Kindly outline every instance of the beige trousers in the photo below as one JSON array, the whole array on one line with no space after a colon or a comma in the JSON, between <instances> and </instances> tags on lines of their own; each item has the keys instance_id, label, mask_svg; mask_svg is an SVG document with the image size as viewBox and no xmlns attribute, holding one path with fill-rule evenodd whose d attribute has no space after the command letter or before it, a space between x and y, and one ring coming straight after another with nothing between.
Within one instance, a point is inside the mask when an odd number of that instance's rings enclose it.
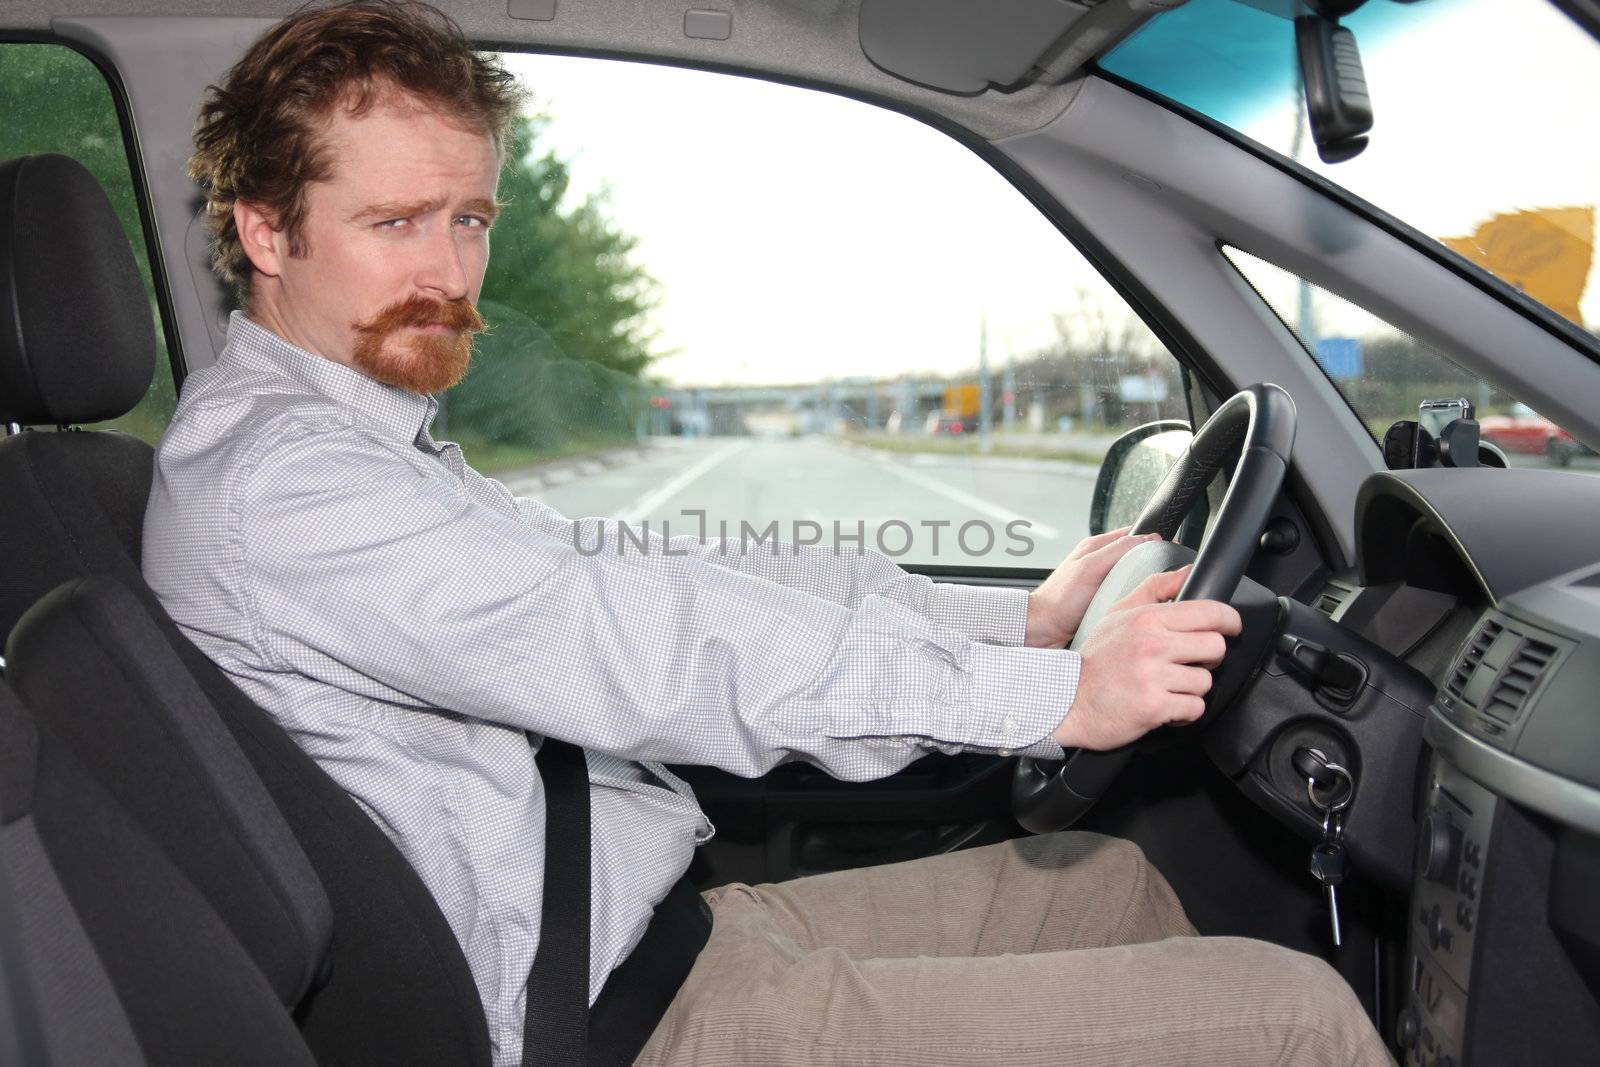
<instances>
[{"instance_id":1,"label":"beige trousers","mask_svg":"<svg viewBox=\"0 0 1600 1067\"><path fill-rule=\"evenodd\" d=\"M709 943L639 1059L640 1067L760 1067L788 1065L911 1065L1292 1064L1383 1064L1392 1062L1349 986L1323 961L1257 940L1197 936L1170 887L1134 844L1097 835L1069 831L909 862L761 886L731 885L706 893L715 918Z\"/></svg>"}]
</instances>

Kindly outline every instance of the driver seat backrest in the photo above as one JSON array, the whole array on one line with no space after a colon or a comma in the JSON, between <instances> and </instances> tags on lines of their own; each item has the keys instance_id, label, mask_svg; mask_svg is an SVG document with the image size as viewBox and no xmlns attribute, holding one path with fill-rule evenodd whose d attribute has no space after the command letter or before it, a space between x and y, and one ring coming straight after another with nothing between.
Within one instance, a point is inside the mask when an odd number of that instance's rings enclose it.
<instances>
[{"instance_id":1,"label":"driver seat backrest","mask_svg":"<svg viewBox=\"0 0 1600 1067\"><path fill-rule=\"evenodd\" d=\"M333 932L324 983L299 999L295 1017L321 1063L488 1063L489 1043L480 999L458 942L426 887L387 836L283 731L184 636L143 580L139 568L140 534L153 466L148 444L117 432L21 430L0 441L0 639L9 634L32 605L58 585L87 576L108 576L123 585L169 653L155 669L189 683L235 743L306 855L331 907ZM135 407L150 385L155 345L150 307L125 235L92 175L67 157L41 155L0 164L0 423L66 427L118 417ZM109 777L144 773L103 754L84 762ZM237 901L212 901L235 929L249 929L259 919L229 909ZM160 783L134 777L111 790L160 789ZM160 843L176 854L196 846L171 833ZM98 732L87 727L75 733L79 743L91 743Z\"/></svg>"},{"instance_id":2,"label":"driver seat backrest","mask_svg":"<svg viewBox=\"0 0 1600 1067\"><path fill-rule=\"evenodd\" d=\"M77 759L215 907L272 985L285 1007L297 1005L324 976L332 925L329 901L309 862L253 770L134 596L110 578L85 578L69 582L37 601L13 630L5 647L8 679L36 717L73 749Z\"/></svg>"},{"instance_id":3,"label":"driver seat backrest","mask_svg":"<svg viewBox=\"0 0 1600 1067\"><path fill-rule=\"evenodd\" d=\"M33 812L36 744L24 711L0 681L0 1063L39 1065L97 1063L112 1067L143 1067L145 1061L122 1003L45 850Z\"/></svg>"},{"instance_id":4,"label":"driver seat backrest","mask_svg":"<svg viewBox=\"0 0 1600 1067\"><path fill-rule=\"evenodd\" d=\"M56 733L40 722L5 685L0 683L0 857L8 885L14 885L26 920L19 926L21 953L27 966L31 1015L46 1064L171 1065L198 1063L310 1067L314 1060L273 989L213 910L159 849L117 806Z\"/></svg>"}]
</instances>

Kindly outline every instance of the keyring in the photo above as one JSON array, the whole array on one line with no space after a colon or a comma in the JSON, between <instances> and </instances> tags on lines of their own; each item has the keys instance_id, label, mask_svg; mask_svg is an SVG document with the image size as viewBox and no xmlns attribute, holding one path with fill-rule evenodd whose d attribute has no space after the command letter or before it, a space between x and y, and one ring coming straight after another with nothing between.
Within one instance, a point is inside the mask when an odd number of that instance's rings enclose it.
<instances>
[{"instance_id":1,"label":"keyring","mask_svg":"<svg viewBox=\"0 0 1600 1067\"><path fill-rule=\"evenodd\" d=\"M1329 762L1325 764L1325 769L1333 773L1342 780L1344 787L1343 796L1338 803L1325 802L1318 797L1315 779L1307 777L1307 790L1308 800L1314 808L1329 815L1339 812L1348 806L1353 796L1353 778L1348 770L1337 764ZM1338 790L1338 783L1334 784L1333 789Z\"/></svg>"},{"instance_id":2,"label":"keyring","mask_svg":"<svg viewBox=\"0 0 1600 1067\"><path fill-rule=\"evenodd\" d=\"M1341 811L1328 810L1323 814L1322 827L1324 840L1337 840L1343 833Z\"/></svg>"}]
</instances>

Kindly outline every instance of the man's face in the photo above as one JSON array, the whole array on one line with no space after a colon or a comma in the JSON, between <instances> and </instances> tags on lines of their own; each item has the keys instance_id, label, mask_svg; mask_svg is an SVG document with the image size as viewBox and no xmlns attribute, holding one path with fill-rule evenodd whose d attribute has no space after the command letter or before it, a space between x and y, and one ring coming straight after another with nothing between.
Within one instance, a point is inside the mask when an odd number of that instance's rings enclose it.
<instances>
[{"instance_id":1,"label":"man's face","mask_svg":"<svg viewBox=\"0 0 1600 1067\"><path fill-rule=\"evenodd\" d=\"M332 165L330 178L307 187L302 256L288 256L285 236L274 233L275 253L252 293L252 315L293 343L414 393L436 393L454 384L466 371L473 335L484 326L475 308L489 257L488 229L495 212L498 158L489 133L456 124L409 97L383 98L359 117L337 108L323 134Z\"/></svg>"}]
</instances>

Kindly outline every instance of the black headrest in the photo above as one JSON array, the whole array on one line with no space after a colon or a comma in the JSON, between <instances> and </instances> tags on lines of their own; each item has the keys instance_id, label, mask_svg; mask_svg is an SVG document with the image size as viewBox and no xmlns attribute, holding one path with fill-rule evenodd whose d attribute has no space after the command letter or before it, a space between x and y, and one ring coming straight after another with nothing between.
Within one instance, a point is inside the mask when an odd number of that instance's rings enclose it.
<instances>
[{"instance_id":1,"label":"black headrest","mask_svg":"<svg viewBox=\"0 0 1600 1067\"><path fill-rule=\"evenodd\" d=\"M26 425L91 423L117 417L131 410L148 391L153 373L156 344L151 310L130 243L104 192L86 167L62 155L34 155L0 163L0 421Z\"/></svg>"}]
</instances>

